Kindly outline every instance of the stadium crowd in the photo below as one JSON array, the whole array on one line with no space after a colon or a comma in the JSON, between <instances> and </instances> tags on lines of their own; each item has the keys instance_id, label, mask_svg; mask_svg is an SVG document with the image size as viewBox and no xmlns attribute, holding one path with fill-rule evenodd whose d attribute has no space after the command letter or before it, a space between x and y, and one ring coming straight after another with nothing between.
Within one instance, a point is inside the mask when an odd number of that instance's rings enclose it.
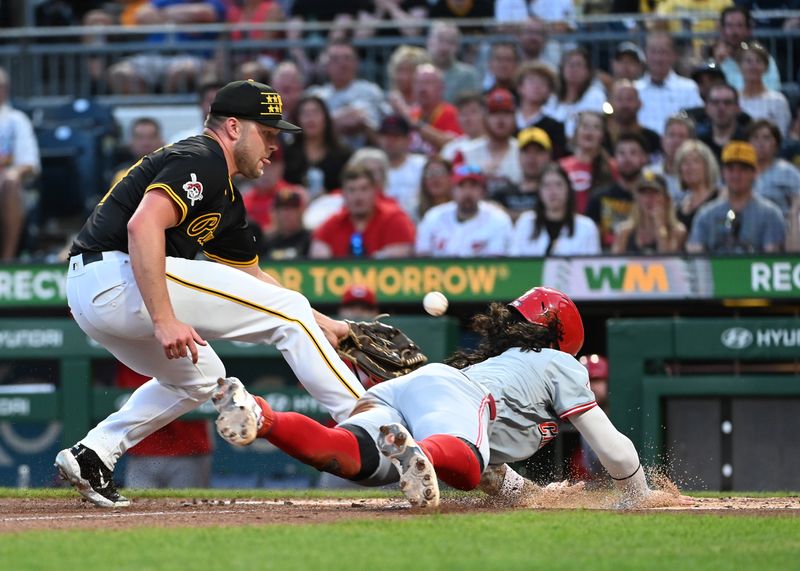
<instances>
[{"instance_id":1,"label":"stadium crowd","mask_svg":"<svg viewBox=\"0 0 800 571\"><path fill-rule=\"evenodd\" d=\"M566 256L610 254L723 254L800 251L800 120L794 88L779 75L788 65L782 53L771 53L752 37L756 24L795 29L795 19L757 21L748 9L754 2L664 0L657 2L390 0L353 0L338 2L247 0L122 0L115 2L43 2L36 13L41 25L132 26L149 24L230 22L232 39L264 42L256 57L221 63L211 51L142 53L127 56L106 67L89 58L90 74L114 94L165 94L193 88L202 106L227 79L253 78L273 85L282 95L284 117L304 128L301 134L285 136L260 180L240 182L264 259L438 256ZM34 186L41 167L31 120L9 104L9 78L0 73L0 262L44 256L21 222L26 186ZM708 32L687 42L677 42L668 22L653 18L630 36L645 40L618 42L596 68L591 46L561 41L558 33L575 32L578 14L638 12L645 9L660 14L717 11L718 19L691 19L695 32ZM123 169L163 143L159 120L142 111L114 165ZM373 82L359 69L365 54L360 40L377 37L401 38L386 64L385 82ZM503 33L497 42L462 46L463 34L479 34L487 18ZM759 8L799 8L800 2L758 2ZM305 49L321 30L326 33L322 50ZM178 42L208 41L210 35L185 33ZM475 26L455 26L447 18L475 18ZM113 39L87 34L86 45ZM147 42L167 42L165 35L151 34ZM289 48L272 48L277 38L289 41ZM264 23L263 28L237 27L240 23Z\"/></svg>"}]
</instances>

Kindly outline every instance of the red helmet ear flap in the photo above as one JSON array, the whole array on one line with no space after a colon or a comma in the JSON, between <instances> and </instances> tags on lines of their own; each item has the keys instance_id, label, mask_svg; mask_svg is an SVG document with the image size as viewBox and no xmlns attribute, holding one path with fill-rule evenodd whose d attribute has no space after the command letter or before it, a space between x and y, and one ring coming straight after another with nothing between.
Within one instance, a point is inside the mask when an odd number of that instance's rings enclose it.
<instances>
[{"instance_id":1,"label":"red helmet ear flap","mask_svg":"<svg viewBox=\"0 0 800 571\"><path fill-rule=\"evenodd\" d=\"M572 300L564 293L554 289L545 287L535 287L530 290L509 304L509 306L514 308L529 322L545 327L549 327L553 320L557 319L562 327L562 336L559 342L559 350L576 355L583 345L584 337L584 330L580 313Z\"/></svg>"}]
</instances>

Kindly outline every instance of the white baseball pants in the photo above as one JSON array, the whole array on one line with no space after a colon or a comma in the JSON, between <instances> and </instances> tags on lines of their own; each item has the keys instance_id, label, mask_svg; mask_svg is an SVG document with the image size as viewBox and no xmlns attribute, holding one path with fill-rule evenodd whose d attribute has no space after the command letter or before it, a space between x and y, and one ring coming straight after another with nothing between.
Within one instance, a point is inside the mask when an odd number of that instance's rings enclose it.
<instances>
[{"instance_id":1,"label":"white baseball pants","mask_svg":"<svg viewBox=\"0 0 800 571\"><path fill-rule=\"evenodd\" d=\"M485 388L468 378L459 370L440 363L431 363L408 374L371 387L362 398L356 410L361 410L339 425L345 427L349 425L359 426L377 440L380 426L397 422L408 428L415 440L419 441L436 434L446 434L461 438L473 444L481 455L484 466L488 466L490 454L489 438L491 427L491 397ZM399 475L387 457L380 455L379 467L372 475L358 483L362 485L377 486L397 481Z\"/></svg>"},{"instance_id":2,"label":"white baseball pants","mask_svg":"<svg viewBox=\"0 0 800 571\"><path fill-rule=\"evenodd\" d=\"M98 424L80 443L95 451L111 469L122 454L145 437L209 399L219 377L226 377L225 366L211 347L198 345L199 359L195 365L190 358L167 359L161 345L154 337L153 326L135 280L128 255L121 252L104 252L102 260L84 265L82 255L70 259L67 280L67 299L74 318L84 332L133 370L153 378L135 391L123 407ZM337 422L345 419L364 390L352 372L341 360L314 319L308 300L298 292L266 283L237 269L213 262L166 257L166 270L169 295L177 318L194 327L204 340L222 339L275 345L307 391L328 410Z\"/></svg>"}]
</instances>

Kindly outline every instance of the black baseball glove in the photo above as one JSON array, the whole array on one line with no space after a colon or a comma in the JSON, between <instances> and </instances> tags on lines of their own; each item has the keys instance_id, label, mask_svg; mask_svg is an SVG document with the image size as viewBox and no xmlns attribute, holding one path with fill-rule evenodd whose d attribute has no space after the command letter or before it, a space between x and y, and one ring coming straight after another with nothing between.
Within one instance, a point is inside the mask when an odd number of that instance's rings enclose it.
<instances>
[{"instance_id":1,"label":"black baseball glove","mask_svg":"<svg viewBox=\"0 0 800 571\"><path fill-rule=\"evenodd\" d=\"M366 388L382 382L411 372L427 362L427 358L421 350L407 335L397 328L379 321L355 322L347 320L349 331L349 335L340 341L337 350L341 357L354 371Z\"/></svg>"}]
</instances>

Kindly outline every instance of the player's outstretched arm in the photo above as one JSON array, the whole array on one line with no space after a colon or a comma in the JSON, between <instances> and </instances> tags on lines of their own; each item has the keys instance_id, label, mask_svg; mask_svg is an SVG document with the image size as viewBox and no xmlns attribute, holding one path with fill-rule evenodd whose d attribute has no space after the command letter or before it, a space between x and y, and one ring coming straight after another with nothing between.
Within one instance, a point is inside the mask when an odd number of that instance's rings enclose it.
<instances>
[{"instance_id":1,"label":"player's outstretched arm","mask_svg":"<svg viewBox=\"0 0 800 571\"><path fill-rule=\"evenodd\" d=\"M597 455L600 461L613 480L616 488L621 491L625 502L634 505L638 503L647 496L650 492L638 454L632 442L615 428L604 412L598 406L568 418L586 440Z\"/></svg>"},{"instance_id":2,"label":"player's outstretched arm","mask_svg":"<svg viewBox=\"0 0 800 571\"><path fill-rule=\"evenodd\" d=\"M632 442L615 428L602 409L596 407L568 418L580 432L595 452L602 464L614 481L615 487L623 493L622 501L618 505L623 508L642 507L661 507L681 505L685 506L694 504L694 500L687 496L664 490L653 490L649 487L637 452Z\"/></svg>"}]
</instances>

